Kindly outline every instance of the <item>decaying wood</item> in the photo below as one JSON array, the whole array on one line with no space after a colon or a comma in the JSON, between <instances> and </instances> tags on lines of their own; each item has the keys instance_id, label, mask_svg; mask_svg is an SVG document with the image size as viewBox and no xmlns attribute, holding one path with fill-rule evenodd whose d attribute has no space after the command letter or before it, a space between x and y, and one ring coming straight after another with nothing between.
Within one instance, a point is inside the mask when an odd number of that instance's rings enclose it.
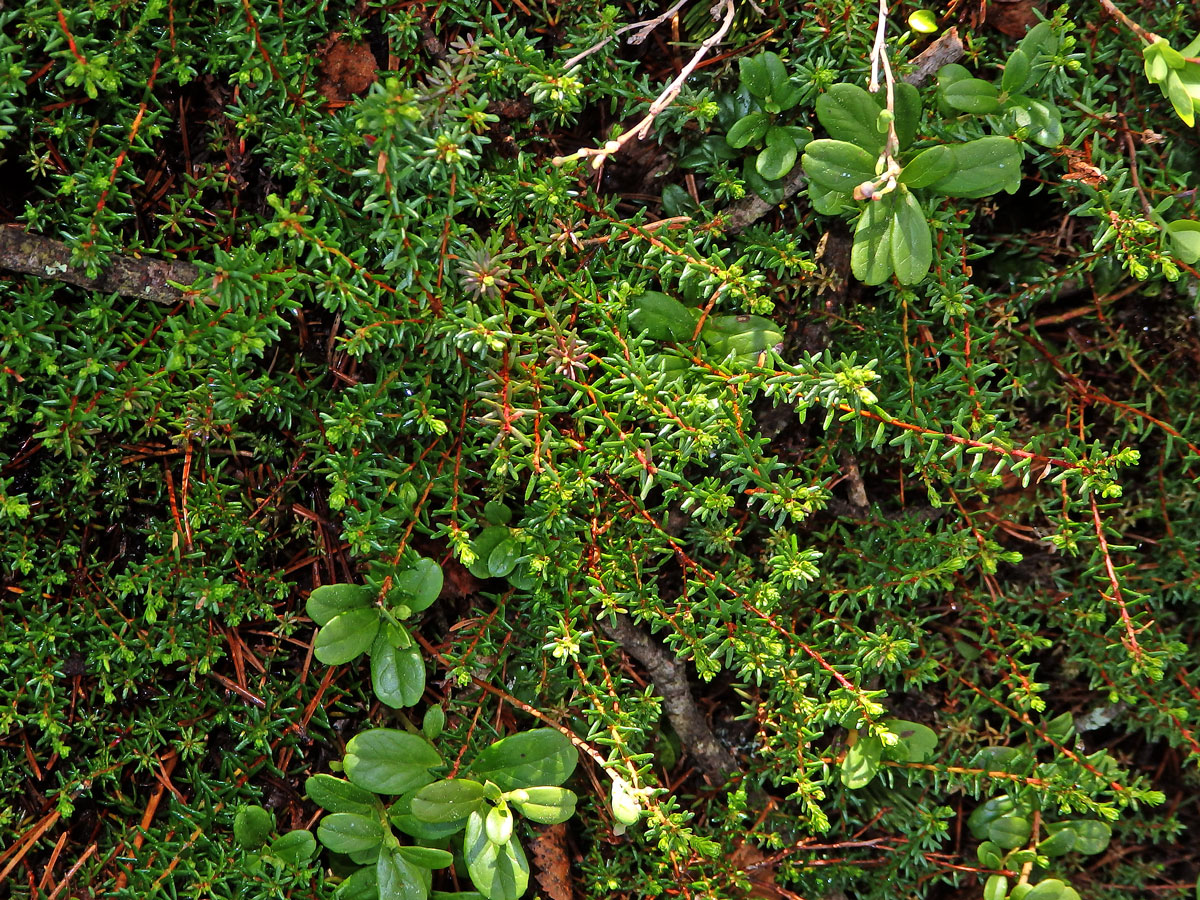
<instances>
[{"instance_id":1,"label":"decaying wood","mask_svg":"<svg viewBox=\"0 0 1200 900\"><path fill-rule=\"evenodd\" d=\"M134 257L126 254L112 254L108 267L96 278L90 278L82 267L71 265L71 249L62 242L29 233L19 226L9 225L0 227L0 269L63 282L80 287L167 304L176 303L183 298L184 292L170 283L189 285L199 277L199 270L187 262Z\"/></svg>"},{"instance_id":2,"label":"decaying wood","mask_svg":"<svg viewBox=\"0 0 1200 900\"><path fill-rule=\"evenodd\" d=\"M678 660L626 616L618 615L614 626L607 618L600 624L601 629L627 653L645 668L663 702L663 708L683 747L695 760L698 767L713 783L720 784L741 770L732 754L714 735L693 696L689 685L686 664Z\"/></svg>"},{"instance_id":3,"label":"decaying wood","mask_svg":"<svg viewBox=\"0 0 1200 900\"><path fill-rule=\"evenodd\" d=\"M535 866L534 877L545 896L550 900L573 900L570 857L567 845L567 827L564 822L535 830L535 835L528 846Z\"/></svg>"},{"instance_id":4,"label":"decaying wood","mask_svg":"<svg viewBox=\"0 0 1200 900\"><path fill-rule=\"evenodd\" d=\"M763 200L757 193L750 192L743 198L733 203L722 212L726 230L732 233L740 232L768 213L775 206ZM783 196L780 202L785 202L797 193L806 182L802 167L797 163L786 178L782 186Z\"/></svg>"},{"instance_id":5,"label":"decaying wood","mask_svg":"<svg viewBox=\"0 0 1200 900\"><path fill-rule=\"evenodd\" d=\"M943 66L956 62L964 56L964 46L955 27L951 27L940 36L916 57L912 61L913 69L903 80L915 86L920 85Z\"/></svg>"}]
</instances>

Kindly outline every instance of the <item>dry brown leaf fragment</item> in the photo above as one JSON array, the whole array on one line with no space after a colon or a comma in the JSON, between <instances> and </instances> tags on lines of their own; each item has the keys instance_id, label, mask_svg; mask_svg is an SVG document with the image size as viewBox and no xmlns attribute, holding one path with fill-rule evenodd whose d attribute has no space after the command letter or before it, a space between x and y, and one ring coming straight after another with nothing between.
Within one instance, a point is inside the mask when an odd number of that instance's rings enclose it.
<instances>
[{"instance_id":1,"label":"dry brown leaf fragment","mask_svg":"<svg viewBox=\"0 0 1200 900\"><path fill-rule=\"evenodd\" d=\"M573 900L573 893L571 885L570 866L566 837L567 831L565 822L538 829L535 838L530 842L529 847L536 870L535 877L539 886L549 900Z\"/></svg>"},{"instance_id":2,"label":"dry brown leaf fragment","mask_svg":"<svg viewBox=\"0 0 1200 900\"><path fill-rule=\"evenodd\" d=\"M1094 188L1107 180L1107 176L1097 167L1090 163L1090 153L1078 149L1062 148L1054 154L1067 159L1069 172L1061 177L1063 182L1081 182Z\"/></svg>"},{"instance_id":3,"label":"dry brown leaf fragment","mask_svg":"<svg viewBox=\"0 0 1200 900\"><path fill-rule=\"evenodd\" d=\"M319 93L331 101L347 101L353 96L364 92L376 79L377 62L368 45L343 39L333 44L325 54L320 65L321 76L317 86Z\"/></svg>"}]
</instances>

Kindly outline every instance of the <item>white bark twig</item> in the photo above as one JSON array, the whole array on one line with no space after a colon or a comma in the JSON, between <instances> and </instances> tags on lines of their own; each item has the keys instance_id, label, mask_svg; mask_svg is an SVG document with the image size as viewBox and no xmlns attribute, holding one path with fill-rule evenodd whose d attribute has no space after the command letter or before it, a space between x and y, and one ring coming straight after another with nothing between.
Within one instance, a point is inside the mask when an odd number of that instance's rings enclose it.
<instances>
[{"instance_id":1,"label":"white bark twig","mask_svg":"<svg viewBox=\"0 0 1200 900\"><path fill-rule=\"evenodd\" d=\"M627 144L635 139L644 140L648 135L651 127L658 115L670 105L678 95L689 76L713 47L720 43L732 25L735 14L734 0L720 0L726 14L718 30L703 42L691 59L651 105L646 116L630 130L616 139L607 141L601 148L583 148L565 157L555 157L551 162L557 166L575 159L592 158L592 168L599 169L608 157L618 152Z\"/></svg>"},{"instance_id":2,"label":"white bark twig","mask_svg":"<svg viewBox=\"0 0 1200 900\"><path fill-rule=\"evenodd\" d=\"M625 25L615 30L613 34L603 39L565 62L563 67L568 71L584 59L601 49L616 38L629 31L637 32L627 39L626 43L635 45L642 43L655 28L675 14L688 0L679 0L669 9L652 19Z\"/></svg>"},{"instance_id":3,"label":"white bark twig","mask_svg":"<svg viewBox=\"0 0 1200 900\"><path fill-rule=\"evenodd\" d=\"M888 11L887 0L879 0L879 17L875 39L871 52L871 78L868 88L873 94L880 90L879 73L882 69L886 86L886 109L895 116L895 81L886 50L886 30ZM889 123L886 151L887 157L893 157L899 150L898 138L893 121Z\"/></svg>"}]
</instances>

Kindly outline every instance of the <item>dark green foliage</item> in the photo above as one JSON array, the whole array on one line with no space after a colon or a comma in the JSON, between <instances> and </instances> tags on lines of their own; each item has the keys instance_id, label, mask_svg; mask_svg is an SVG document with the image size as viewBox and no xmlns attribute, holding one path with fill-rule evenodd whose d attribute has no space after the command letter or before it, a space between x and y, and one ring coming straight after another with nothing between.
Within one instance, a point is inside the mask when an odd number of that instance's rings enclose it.
<instances>
[{"instance_id":1,"label":"dark green foliage","mask_svg":"<svg viewBox=\"0 0 1200 900\"><path fill-rule=\"evenodd\" d=\"M478 753L467 772L480 780L453 778L434 781L428 770L442 764L431 747L418 736L376 728L356 736L348 745L344 765L349 781L326 776L309 777L306 785L309 798L327 811L316 831L323 846L363 867L349 875L339 896L373 878L374 886L360 888L365 894L373 890L380 900L424 900L430 892L428 871L449 866L456 857L445 849L446 839L466 829L456 847L475 887L488 900L517 900L528 884L529 866L515 830L511 807L533 822L552 825L567 821L575 811L576 797L572 791L558 787L574 771L578 754L568 739L554 729L535 729L498 740ZM421 843L414 846L401 846L392 826ZM385 807L372 793L405 795Z\"/></svg>"},{"instance_id":2,"label":"dark green foliage","mask_svg":"<svg viewBox=\"0 0 1200 900\"><path fill-rule=\"evenodd\" d=\"M97 271L117 255L189 259L203 274L173 306L73 288L47 276L0 276L0 879L11 896L382 897L478 891L494 899L537 890L539 829L566 822L578 897L747 897L774 890L866 900L1187 897L1196 882L1198 493L1196 134L1182 124L1193 66L1082 0L1017 39L960 20L967 57L919 89L898 86L893 110L867 90L877 5L853 0L737 4L728 32L649 133L595 168L552 159L617 138L720 23L697 1L633 47L616 30L656 5L442 3L29 3L0 10L0 213L31 231L68 242L80 269ZM1188 48L1200 26L1187 4L1152 3L1125 11L1172 48ZM700 772L679 720L688 692L737 771ZM884 36L898 78L925 46L896 9ZM625 620L683 674L617 643L612 623ZM896 169L865 199L894 129Z\"/></svg>"}]
</instances>

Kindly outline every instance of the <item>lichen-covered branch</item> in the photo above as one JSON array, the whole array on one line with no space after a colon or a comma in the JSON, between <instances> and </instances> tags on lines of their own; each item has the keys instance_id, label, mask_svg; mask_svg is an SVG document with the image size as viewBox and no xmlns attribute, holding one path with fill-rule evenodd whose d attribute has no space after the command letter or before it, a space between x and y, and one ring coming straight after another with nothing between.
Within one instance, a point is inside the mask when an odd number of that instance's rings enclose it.
<instances>
[{"instance_id":1,"label":"lichen-covered branch","mask_svg":"<svg viewBox=\"0 0 1200 900\"><path fill-rule=\"evenodd\" d=\"M0 226L0 269L59 281L80 287L168 304L177 303L185 294L171 283L189 285L199 277L199 270L190 263L137 257L114 253L108 267L96 278L89 277L83 268L70 264L71 251L67 244L43 236L31 234L18 226Z\"/></svg>"}]
</instances>

